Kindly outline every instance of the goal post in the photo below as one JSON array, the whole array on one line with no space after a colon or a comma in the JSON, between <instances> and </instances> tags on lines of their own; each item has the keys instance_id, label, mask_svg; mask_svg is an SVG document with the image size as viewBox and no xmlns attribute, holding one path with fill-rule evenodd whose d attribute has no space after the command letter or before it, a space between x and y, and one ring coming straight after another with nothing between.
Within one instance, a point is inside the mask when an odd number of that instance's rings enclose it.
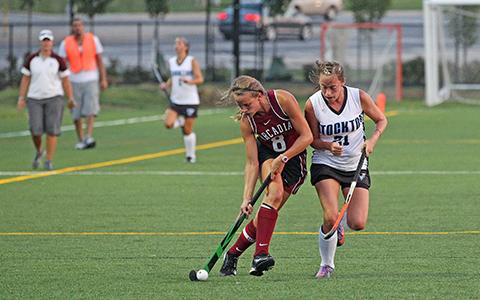
<instances>
[{"instance_id":1,"label":"goal post","mask_svg":"<svg viewBox=\"0 0 480 300\"><path fill-rule=\"evenodd\" d=\"M400 24L386 23L343 23L327 22L320 25L320 58L323 60L336 60L343 64L348 72L347 76L347 80L367 91L373 98L379 93L385 93L391 91L390 95L400 102L403 96L402 53L402 27Z\"/></svg>"},{"instance_id":2,"label":"goal post","mask_svg":"<svg viewBox=\"0 0 480 300\"><path fill-rule=\"evenodd\" d=\"M472 78L470 68L476 64L474 54L478 53L478 49L471 51L470 60L466 60L468 51L471 47L480 47L477 31L479 24L478 19L480 15L471 9L475 6L480 6L480 0L423 0L424 36L425 58L425 100L427 106L434 106L451 99L459 101L471 102L469 98L478 98L472 91L480 91L480 83ZM470 18L470 28L465 28L465 18ZM463 60L463 66L459 68L459 60ZM480 103L477 99L472 101ZM455 24L458 19L460 24ZM459 76L460 70L463 76Z\"/></svg>"}]
</instances>

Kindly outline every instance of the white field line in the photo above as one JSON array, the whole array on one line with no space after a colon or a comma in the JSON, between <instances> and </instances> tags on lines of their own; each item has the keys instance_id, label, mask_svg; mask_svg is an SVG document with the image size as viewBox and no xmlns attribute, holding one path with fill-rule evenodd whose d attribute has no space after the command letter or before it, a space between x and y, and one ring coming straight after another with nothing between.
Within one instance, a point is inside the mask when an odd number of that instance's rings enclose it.
<instances>
[{"instance_id":1,"label":"white field line","mask_svg":"<svg viewBox=\"0 0 480 300\"><path fill-rule=\"evenodd\" d=\"M73 176L131 176L140 175L163 176L242 176L245 174L241 171L233 171L227 172L221 171L215 172L217 171L80 171L78 172L72 172L56 175ZM466 175L468 176L473 175L480 175L480 171L411 171L373 171L369 173L373 175L402 176L407 175L443 175L447 176ZM0 171L0 176L17 176L30 175L42 173L42 171Z\"/></svg>"},{"instance_id":2,"label":"white field line","mask_svg":"<svg viewBox=\"0 0 480 300\"><path fill-rule=\"evenodd\" d=\"M159 121L164 120L164 114L160 115L156 115L139 117L135 117L126 119L122 119L106 121L99 121L95 122L94 126L95 128L116 126L134 124L149 122ZM0 138L10 138L17 137L30 136L30 131L26 130L25 131L21 131L0 133ZM226 111L226 109L207 109L199 111L199 115L210 115L220 113ZM61 127L62 132L71 131L75 130L74 125L67 125Z\"/></svg>"}]
</instances>

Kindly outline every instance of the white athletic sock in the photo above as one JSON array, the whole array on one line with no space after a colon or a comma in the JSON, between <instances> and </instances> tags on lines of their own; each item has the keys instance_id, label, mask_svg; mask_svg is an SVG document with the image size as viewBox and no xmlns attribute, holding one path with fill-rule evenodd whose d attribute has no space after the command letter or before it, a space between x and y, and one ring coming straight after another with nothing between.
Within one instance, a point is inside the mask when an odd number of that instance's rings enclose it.
<instances>
[{"instance_id":1,"label":"white athletic sock","mask_svg":"<svg viewBox=\"0 0 480 300\"><path fill-rule=\"evenodd\" d=\"M337 246L337 232L335 231L334 235L327 240L324 239L325 235L322 231L322 226L320 226L319 233L319 248L321 259L321 266L323 266L327 265L333 268L335 267L334 264L334 258Z\"/></svg>"},{"instance_id":2,"label":"white athletic sock","mask_svg":"<svg viewBox=\"0 0 480 300\"><path fill-rule=\"evenodd\" d=\"M188 135L184 135L184 142L186 150L186 157L196 158L195 152L196 142L196 135L193 131L192 133Z\"/></svg>"},{"instance_id":3,"label":"white athletic sock","mask_svg":"<svg viewBox=\"0 0 480 300\"><path fill-rule=\"evenodd\" d=\"M185 118L183 116L179 116L175 121L173 127L174 128L183 127L185 123Z\"/></svg>"}]
</instances>

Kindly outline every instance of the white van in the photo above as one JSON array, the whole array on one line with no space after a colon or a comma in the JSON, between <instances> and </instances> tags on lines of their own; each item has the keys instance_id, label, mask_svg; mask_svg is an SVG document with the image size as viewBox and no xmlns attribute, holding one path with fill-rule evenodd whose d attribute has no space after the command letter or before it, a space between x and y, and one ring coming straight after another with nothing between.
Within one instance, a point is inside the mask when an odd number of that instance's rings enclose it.
<instances>
[{"instance_id":1,"label":"white van","mask_svg":"<svg viewBox=\"0 0 480 300\"><path fill-rule=\"evenodd\" d=\"M314 15L323 15L325 19L329 21L335 19L338 13L343 7L343 0L292 0L289 5L289 7L295 8L305 15L313 16Z\"/></svg>"}]
</instances>

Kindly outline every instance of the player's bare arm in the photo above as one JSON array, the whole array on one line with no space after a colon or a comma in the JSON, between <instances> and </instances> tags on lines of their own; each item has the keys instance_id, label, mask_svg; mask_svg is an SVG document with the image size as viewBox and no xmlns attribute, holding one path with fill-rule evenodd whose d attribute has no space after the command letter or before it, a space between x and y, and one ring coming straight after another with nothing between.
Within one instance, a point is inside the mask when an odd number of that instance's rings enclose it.
<instances>
[{"instance_id":1,"label":"player's bare arm","mask_svg":"<svg viewBox=\"0 0 480 300\"><path fill-rule=\"evenodd\" d=\"M17 110L20 111L24 109L26 105L26 98L27 90L29 86L31 78L30 76L24 75L23 74L20 85L19 94L17 105Z\"/></svg>"},{"instance_id":2,"label":"player's bare arm","mask_svg":"<svg viewBox=\"0 0 480 300\"><path fill-rule=\"evenodd\" d=\"M196 59L193 59L192 62L193 79L189 80L184 80L185 83L189 84L193 84L198 85L203 84L204 80L203 75L200 68L199 64Z\"/></svg>"},{"instance_id":3,"label":"player's bare arm","mask_svg":"<svg viewBox=\"0 0 480 300\"><path fill-rule=\"evenodd\" d=\"M246 118L245 117L240 120L240 128L243 140L245 144L246 150L246 157L244 173L244 186L243 201L241 205L241 211L249 216L252 212L253 208L249 203L252 197L253 192L259 175L259 166L256 140L251 128Z\"/></svg>"},{"instance_id":4,"label":"player's bare arm","mask_svg":"<svg viewBox=\"0 0 480 300\"><path fill-rule=\"evenodd\" d=\"M99 72L100 78L100 86L102 90L103 90L109 87L108 86L107 74L105 66L103 62L103 59L101 54L97 54L96 56L96 60Z\"/></svg>"},{"instance_id":5,"label":"player's bare arm","mask_svg":"<svg viewBox=\"0 0 480 300\"><path fill-rule=\"evenodd\" d=\"M68 76L66 76L62 78L62 86L66 96L67 96L68 101L67 103L67 107L70 109L74 108L76 105L76 103L74 99L72 86Z\"/></svg>"},{"instance_id":6,"label":"player's bare arm","mask_svg":"<svg viewBox=\"0 0 480 300\"><path fill-rule=\"evenodd\" d=\"M313 106L310 99L308 99L305 108L305 117L309 126L313 136L313 140L311 144L312 147L319 150L326 150L337 156L341 155L343 150L342 146L335 142L328 142L322 141L319 129L319 123L315 115L314 111Z\"/></svg>"},{"instance_id":7,"label":"player's bare arm","mask_svg":"<svg viewBox=\"0 0 480 300\"><path fill-rule=\"evenodd\" d=\"M287 91L283 90L276 90L277 98L281 106L284 111L289 117L291 121L294 128L299 135L294 144L282 154L289 158L293 157L297 155L306 149L311 143L313 139L309 126L303 115L303 114L297 101L293 95ZM282 157L283 156L279 156L273 161L272 166L272 171L273 173L281 167L278 166L283 166Z\"/></svg>"},{"instance_id":8,"label":"player's bare arm","mask_svg":"<svg viewBox=\"0 0 480 300\"><path fill-rule=\"evenodd\" d=\"M374 148L378 140L386 128L388 123L388 121L383 112L376 106L374 102L368 94L362 90L360 90L360 97L362 108L365 113L368 117L374 121L375 125L375 129L370 138L365 141L366 153L368 157L374 150Z\"/></svg>"}]
</instances>

